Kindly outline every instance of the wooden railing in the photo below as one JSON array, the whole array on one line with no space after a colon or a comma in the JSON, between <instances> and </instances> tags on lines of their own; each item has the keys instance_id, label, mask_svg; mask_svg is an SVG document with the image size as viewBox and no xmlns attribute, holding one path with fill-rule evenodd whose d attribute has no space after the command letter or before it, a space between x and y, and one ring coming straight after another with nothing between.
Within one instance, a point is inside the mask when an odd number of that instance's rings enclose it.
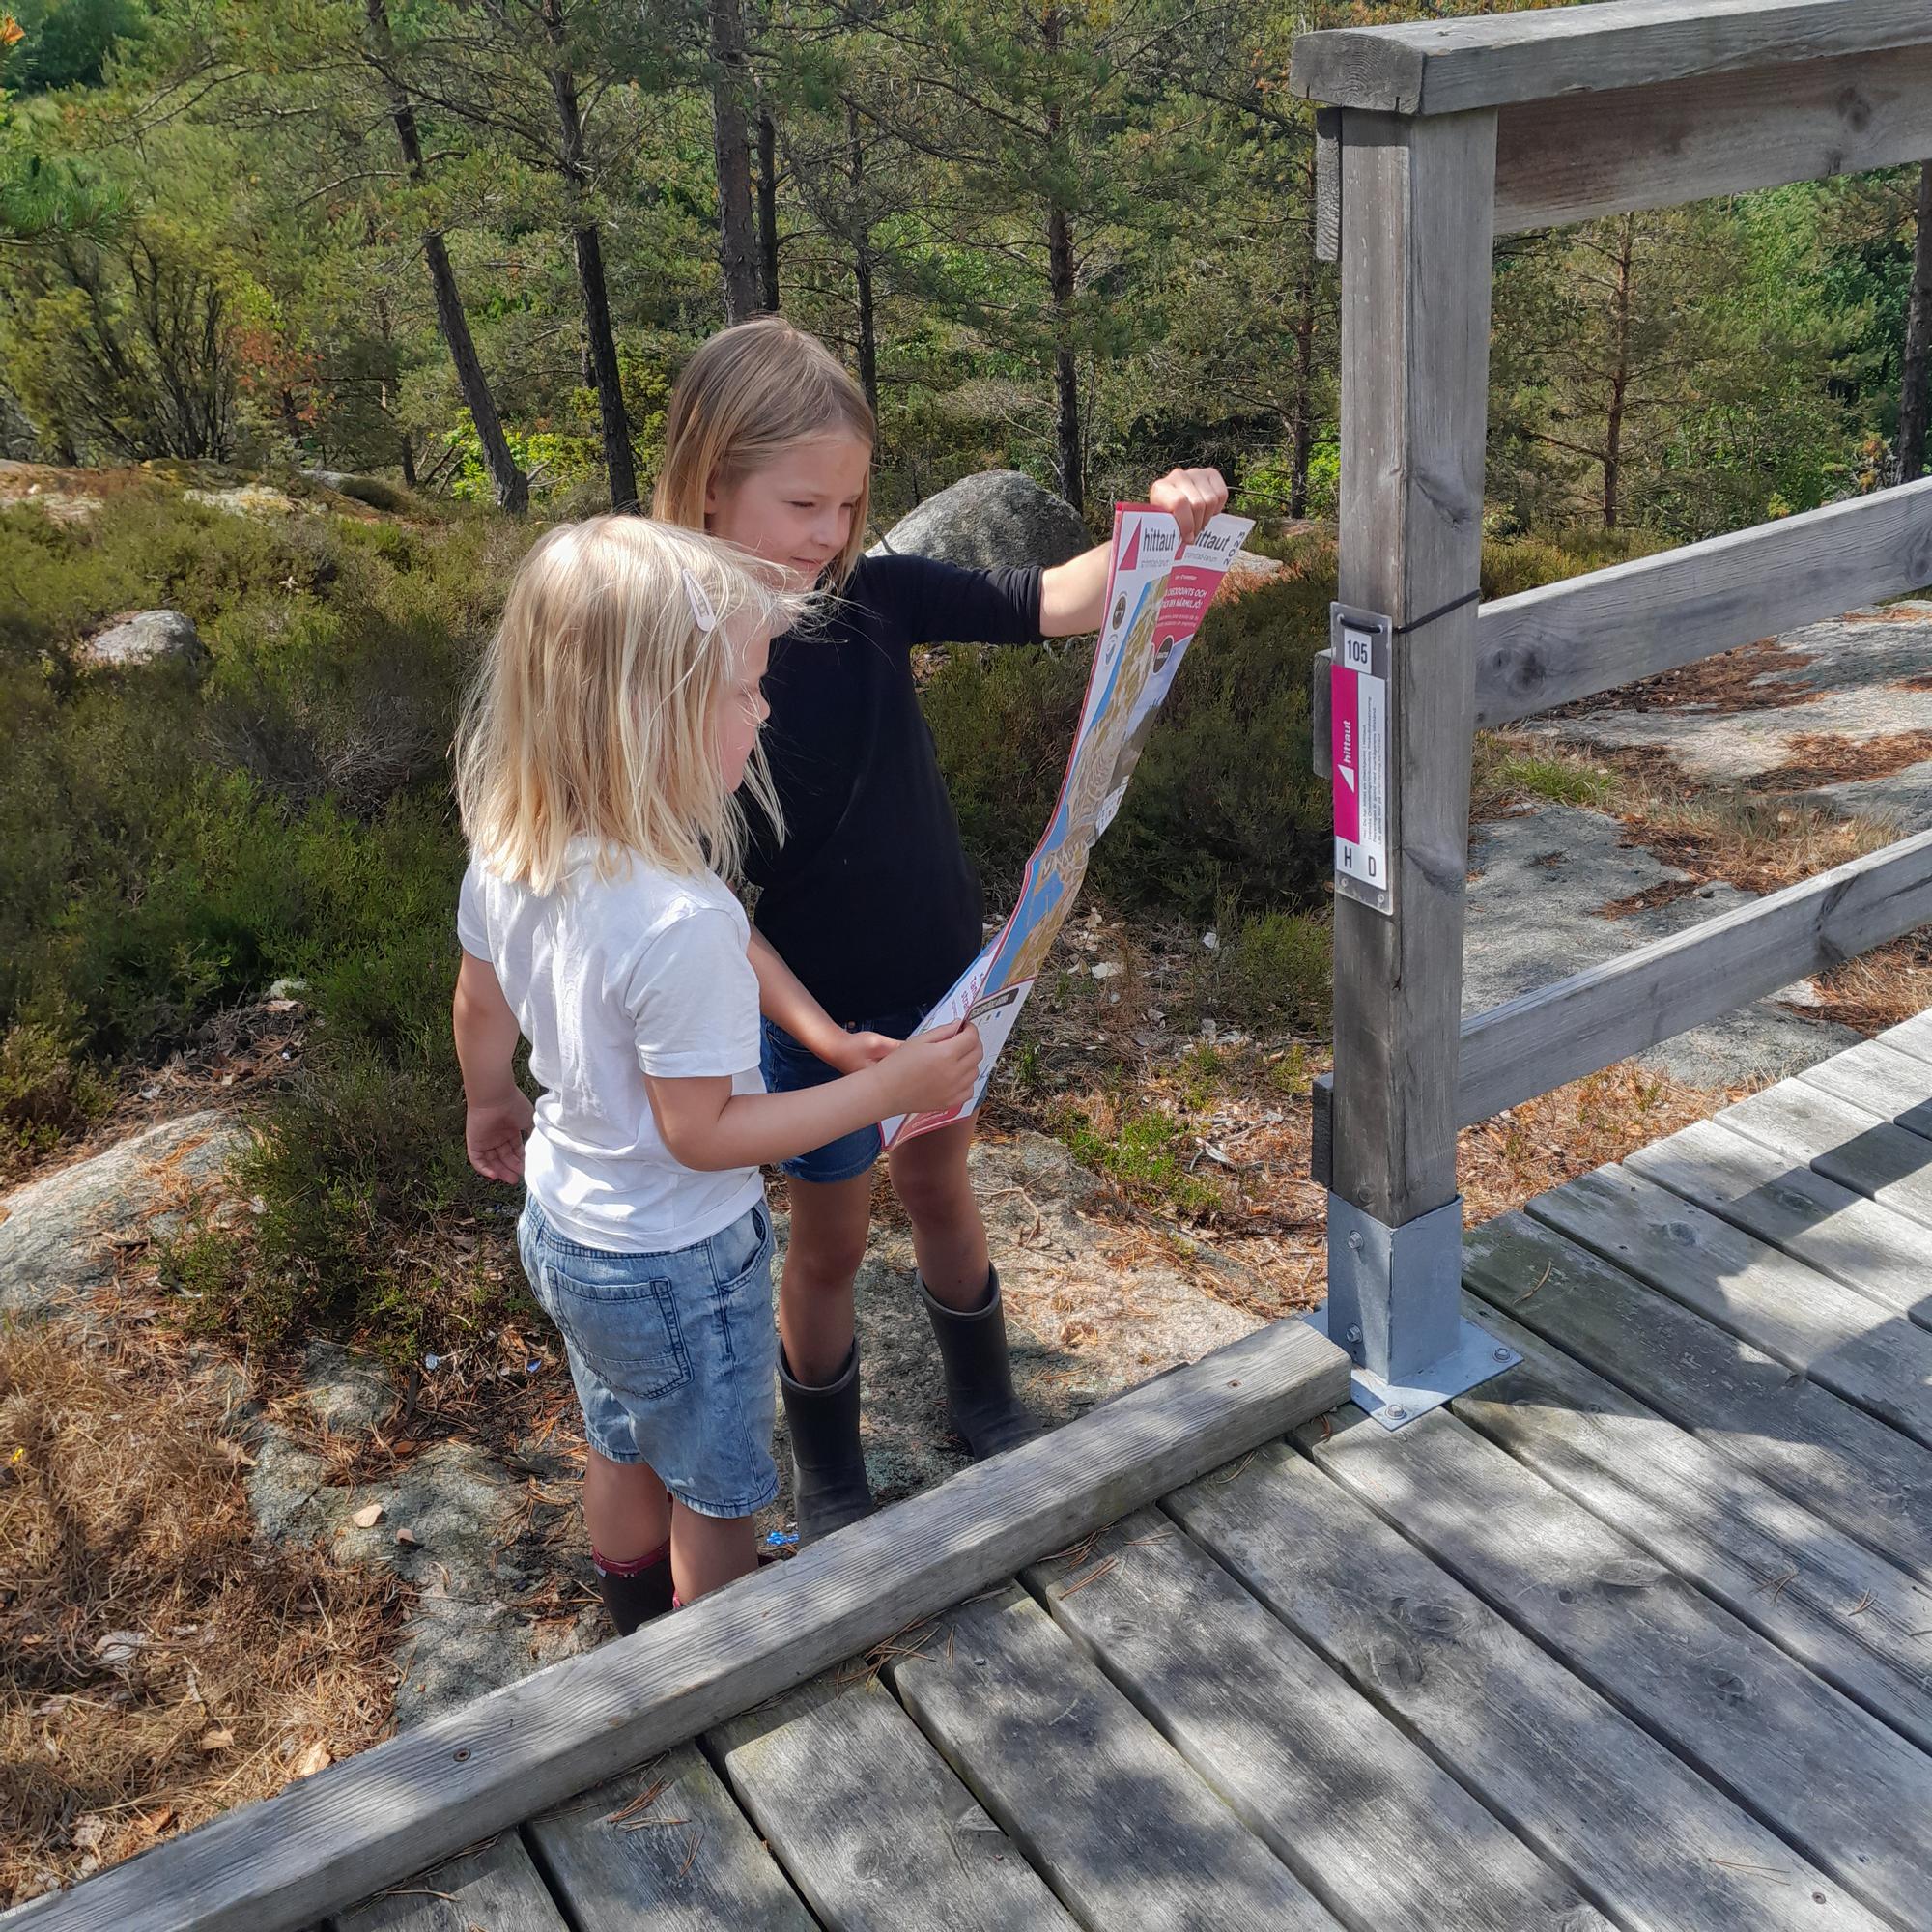
<instances>
[{"instance_id":1,"label":"wooden railing","mask_svg":"<svg viewBox=\"0 0 1932 1932\"><path fill-rule=\"evenodd\" d=\"M1459 1273L1456 1130L1932 921L1932 834L1914 838L1464 1020L1460 1009L1472 733L1673 668L1773 633L1932 583L1932 481L1892 490L1478 607L1492 241L1499 234L1932 157L1932 0L1612 0L1612 4L1302 36L1293 49L1293 88L1320 103L1321 235L1343 266L1340 602L1390 619L1387 788L1392 902L1387 910L1338 895L1335 911L1336 1071L1317 1095L1316 1170L1329 1190L1329 1324L1370 1381L1446 1393Z\"/></svg>"}]
</instances>

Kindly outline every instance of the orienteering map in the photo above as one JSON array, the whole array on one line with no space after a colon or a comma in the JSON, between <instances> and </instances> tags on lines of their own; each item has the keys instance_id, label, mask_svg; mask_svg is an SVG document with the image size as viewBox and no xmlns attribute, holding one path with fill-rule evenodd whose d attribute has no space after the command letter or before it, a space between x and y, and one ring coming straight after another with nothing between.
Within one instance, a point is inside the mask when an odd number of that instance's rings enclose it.
<instances>
[{"instance_id":1,"label":"orienteering map","mask_svg":"<svg viewBox=\"0 0 1932 1932\"><path fill-rule=\"evenodd\" d=\"M1093 843L1112 823L1157 713L1209 603L1253 526L1249 520L1219 515L1184 549L1174 518L1145 506L1117 505L1102 631L1097 640L1086 696L1055 813L1026 868L1016 905L1005 925L923 1023L923 1032L968 1019L979 1029L984 1050L970 1103L952 1112L899 1117L882 1123L887 1148L969 1116L980 1106L996 1062L1082 882Z\"/></svg>"}]
</instances>

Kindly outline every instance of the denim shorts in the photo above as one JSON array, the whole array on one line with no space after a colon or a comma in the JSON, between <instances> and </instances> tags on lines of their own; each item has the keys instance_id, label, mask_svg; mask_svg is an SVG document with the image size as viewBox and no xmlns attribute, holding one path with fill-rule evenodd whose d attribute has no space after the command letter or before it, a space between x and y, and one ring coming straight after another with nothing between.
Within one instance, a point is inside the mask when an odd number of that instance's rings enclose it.
<instances>
[{"instance_id":1,"label":"denim shorts","mask_svg":"<svg viewBox=\"0 0 1932 1932\"><path fill-rule=\"evenodd\" d=\"M879 1127L867 1125L799 1156L779 1163L784 1174L813 1183L830 1184L851 1179L872 1168L884 1151ZM761 1068L768 1093L785 1093L814 1087L841 1077L838 1072L814 1056L785 1030L767 1019L762 1024ZM924 1018L924 1009L913 1009L856 1023L849 1031L873 1032L904 1039L918 1030Z\"/></svg>"},{"instance_id":2,"label":"denim shorts","mask_svg":"<svg viewBox=\"0 0 1932 1932\"><path fill-rule=\"evenodd\" d=\"M777 1336L772 1302L772 1230L766 1208L756 1205L717 1235L685 1249L660 1254L615 1253L587 1247L557 1235L534 1200L527 1200L518 1229L520 1252L537 1300L561 1333L590 1446L612 1463L647 1463L676 1499L698 1515L742 1518L773 1502L780 1487L772 1450L776 1401Z\"/></svg>"}]
</instances>

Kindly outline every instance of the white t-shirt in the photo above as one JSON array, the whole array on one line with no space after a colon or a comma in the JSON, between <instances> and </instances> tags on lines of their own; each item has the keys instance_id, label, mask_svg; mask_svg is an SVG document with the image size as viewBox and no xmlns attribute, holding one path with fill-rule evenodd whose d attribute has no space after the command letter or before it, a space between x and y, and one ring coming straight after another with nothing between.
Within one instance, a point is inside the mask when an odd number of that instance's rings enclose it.
<instances>
[{"instance_id":1,"label":"white t-shirt","mask_svg":"<svg viewBox=\"0 0 1932 1932\"><path fill-rule=\"evenodd\" d=\"M661 1141L643 1077L731 1076L733 1093L762 1093L758 987L748 954L749 923L734 895L715 874L679 878L634 862L611 880L599 879L585 845L563 885L545 897L495 876L473 856L461 889L457 930L465 951L491 963L531 1050L531 1073L544 1090L526 1150L526 1185L558 1234L591 1247L633 1253L668 1252L698 1243L732 1223L763 1197L756 1168L699 1173L679 1164Z\"/></svg>"}]
</instances>

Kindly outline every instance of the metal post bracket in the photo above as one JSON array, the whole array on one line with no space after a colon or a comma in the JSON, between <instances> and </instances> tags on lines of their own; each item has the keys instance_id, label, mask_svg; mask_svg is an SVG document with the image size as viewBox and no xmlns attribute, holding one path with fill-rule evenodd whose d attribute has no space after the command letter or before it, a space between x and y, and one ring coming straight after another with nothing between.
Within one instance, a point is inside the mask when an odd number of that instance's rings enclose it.
<instances>
[{"instance_id":1,"label":"metal post bracket","mask_svg":"<svg viewBox=\"0 0 1932 1932\"><path fill-rule=\"evenodd\" d=\"M1393 1230L1339 1196L1330 1194L1328 1224L1328 1301L1307 1320L1350 1355L1352 1399L1386 1429L1395 1430L1520 1361L1520 1356L1461 1313L1462 1198Z\"/></svg>"}]
</instances>

